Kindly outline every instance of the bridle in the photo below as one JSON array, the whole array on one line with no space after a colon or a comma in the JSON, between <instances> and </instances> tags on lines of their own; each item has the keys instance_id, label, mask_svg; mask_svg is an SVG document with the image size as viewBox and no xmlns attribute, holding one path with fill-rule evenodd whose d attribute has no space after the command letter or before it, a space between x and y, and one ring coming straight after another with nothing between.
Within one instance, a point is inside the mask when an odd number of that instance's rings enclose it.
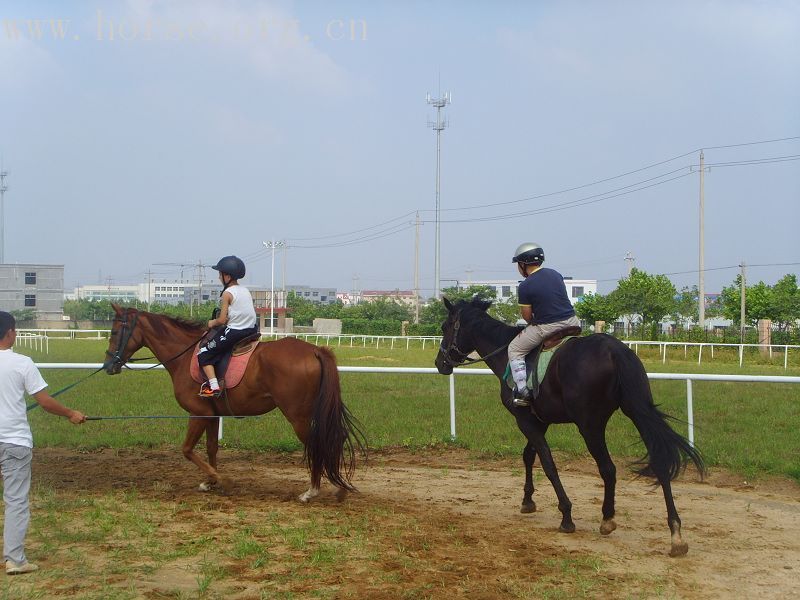
<instances>
[{"instance_id":1,"label":"bridle","mask_svg":"<svg viewBox=\"0 0 800 600\"><path fill-rule=\"evenodd\" d=\"M458 334L460 327L460 311L459 311L453 324L453 335L449 346L445 349L444 342L444 337L440 345L440 355L444 363L452 368L461 365L468 365L483 362L499 353L507 348L510 342L501 346L484 356L476 359L472 359L468 358L470 352L465 352L458 347Z\"/></svg>"},{"instance_id":2,"label":"bridle","mask_svg":"<svg viewBox=\"0 0 800 600\"><path fill-rule=\"evenodd\" d=\"M129 358L127 361L123 360L123 354L128 342L131 338L138 319L138 312L134 311L132 319L129 326L128 319L130 309L126 308L123 314L123 318L115 317L112 321L121 323L119 344L115 352L111 352L106 349L106 354L109 358L102 368L107 368L113 366L126 366L126 362L135 362L157 358L154 356L135 358ZM178 354L168 359L155 364L147 369L153 369L163 364L164 365L178 358L196 346L208 332L204 332L200 338L194 341Z\"/></svg>"},{"instance_id":3,"label":"bridle","mask_svg":"<svg viewBox=\"0 0 800 600\"><path fill-rule=\"evenodd\" d=\"M115 352L106 351L106 355L110 358L106 361L105 367L118 366L123 366L127 362L123 360L123 354L128 342L132 336L138 317L138 313L134 313L130 326L128 322L129 309L124 309L123 318L115 317L112 321L122 323L119 334L119 343Z\"/></svg>"}]
</instances>

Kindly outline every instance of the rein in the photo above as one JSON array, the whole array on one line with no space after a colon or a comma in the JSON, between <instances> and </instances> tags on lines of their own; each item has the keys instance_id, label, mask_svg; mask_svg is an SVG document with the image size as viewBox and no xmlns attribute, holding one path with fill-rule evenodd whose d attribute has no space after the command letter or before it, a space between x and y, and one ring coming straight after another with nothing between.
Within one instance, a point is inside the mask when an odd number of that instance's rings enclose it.
<instances>
[{"instance_id":1,"label":"rein","mask_svg":"<svg viewBox=\"0 0 800 600\"><path fill-rule=\"evenodd\" d=\"M113 321L122 323L121 329L120 340L116 351L113 353L107 350L105 354L111 358L102 368L112 365L120 364L127 367L126 363L131 362L139 362L157 357L153 356L136 358L130 358L124 362L122 358L126 346L132 335L138 319L138 313L134 314L130 327L128 329L128 319L129 309L125 309L124 319L116 318ZM197 343L201 341L207 332L204 332L201 336L178 354L166 360L157 363L143 370L150 370L175 360L196 346Z\"/></svg>"},{"instance_id":2,"label":"rein","mask_svg":"<svg viewBox=\"0 0 800 600\"><path fill-rule=\"evenodd\" d=\"M508 348L510 341L482 357L475 359L468 358L469 354L459 349L457 343L458 331L460 327L460 312L458 317L453 324L453 335L449 348L444 348L444 338L440 346L440 351L446 363L452 367L463 365L469 365L484 362L488 359L498 354ZM458 353L461 357L451 358L452 351Z\"/></svg>"}]
</instances>

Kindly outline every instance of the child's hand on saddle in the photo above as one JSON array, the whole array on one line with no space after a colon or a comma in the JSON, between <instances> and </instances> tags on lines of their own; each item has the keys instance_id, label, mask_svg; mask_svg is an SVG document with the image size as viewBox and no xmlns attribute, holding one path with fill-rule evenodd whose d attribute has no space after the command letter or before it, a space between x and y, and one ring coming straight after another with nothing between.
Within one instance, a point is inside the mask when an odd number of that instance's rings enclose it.
<instances>
[{"instance_id":1,"label":"child's hand on saddle","mask_svg":"<svg viewBox=\"0 0 800 600\"><path fill-rule=\"evenodd\" d=\"M214 328L216 325L216 324L215 320L209 320L207 324L207 327L209 330Z\"/></svg>"}]
</instances>

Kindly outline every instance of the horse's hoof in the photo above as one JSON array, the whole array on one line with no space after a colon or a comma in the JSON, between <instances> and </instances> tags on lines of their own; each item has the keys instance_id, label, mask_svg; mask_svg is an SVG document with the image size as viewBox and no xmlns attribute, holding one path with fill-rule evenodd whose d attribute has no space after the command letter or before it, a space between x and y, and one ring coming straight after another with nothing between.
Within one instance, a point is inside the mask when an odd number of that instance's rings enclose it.
<instances>
[{"instance_id":1,"label":"horse's hoof","mask_svg":"<svg viewBox=\"0 0 800 600\"><path fill-rule=\"evenodd\" d=\"M298 498L301 503L307 503L319 494L319 489L314 489L312 488L301 494Z\"/></svg>"},{"instance_id":2,"label":"horse's hoof","mask_svg":"<svg viewBox=\"0 0 800 600\"><path fill-rule=\"evenodd\" d=\"M617 527L615 522L612 518L607 520L603 520L600 527L600 533L603 535L607 535L613 532Z\"/></svg>"},{"instance_id":3,"label":"horse's hoof","mask_svg":"<svg viewBox=\"0 0 800 600\"><path fill-rule=\"evenodd\" d=\"M202 492L209 492L213 490L215 486L215 483L209 482L203 482L198 485L198 490Z\"/></svg>"},{"instance_id":4,"label":"horse's hoof","mask_svg":"<svg viewBox=\"0 0 800 600\"><path fill-rule=\"evenodd\" d=\"M562 524L564 523L562 523L559 528L559 532L564 533L574 533L576 529L574 523Z\"/></svg>"},{"instance_id":5,"label":"horse's hoof","mask_svg":"<svg viewBox=\"0 0 800 600\"><path fill-rule=\"evenodd\" d=\"M521 505L520 512L524 514L536 512L536 506L535 502L533 502L527 503L525 502Z\"/></svg>"},{"instance_id":6,"label":"horse's hoof","mask_svg":"<svg viewBox=\"0 0 800 600\"><path fill-rule=\"evenodd\" d=\"M672 557L685 556L688 552L688 543L682 542L677 544L673 544L669 553L669 556Z\"/></svg>"}]
</instances>

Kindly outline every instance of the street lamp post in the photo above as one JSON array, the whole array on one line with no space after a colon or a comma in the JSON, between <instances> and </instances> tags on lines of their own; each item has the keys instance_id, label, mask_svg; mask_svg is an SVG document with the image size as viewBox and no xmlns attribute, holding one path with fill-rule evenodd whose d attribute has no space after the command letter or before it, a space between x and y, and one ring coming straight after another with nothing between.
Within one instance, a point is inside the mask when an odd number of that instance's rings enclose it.
<instances>
[{"instance_id":1,"label":"street lamp post","mask_svg":"<svg viewBox=\"0 0 800 600\"><path fill-rule=\"evenodd\" d=\"M270 309L270 335L274 334L274 281L275 259L275 248L285 248L285 241L275 241L274 238L268 242L263 242L263 244L266 248L271 249L271 276Z\"/></svg>"}]
</instances>

